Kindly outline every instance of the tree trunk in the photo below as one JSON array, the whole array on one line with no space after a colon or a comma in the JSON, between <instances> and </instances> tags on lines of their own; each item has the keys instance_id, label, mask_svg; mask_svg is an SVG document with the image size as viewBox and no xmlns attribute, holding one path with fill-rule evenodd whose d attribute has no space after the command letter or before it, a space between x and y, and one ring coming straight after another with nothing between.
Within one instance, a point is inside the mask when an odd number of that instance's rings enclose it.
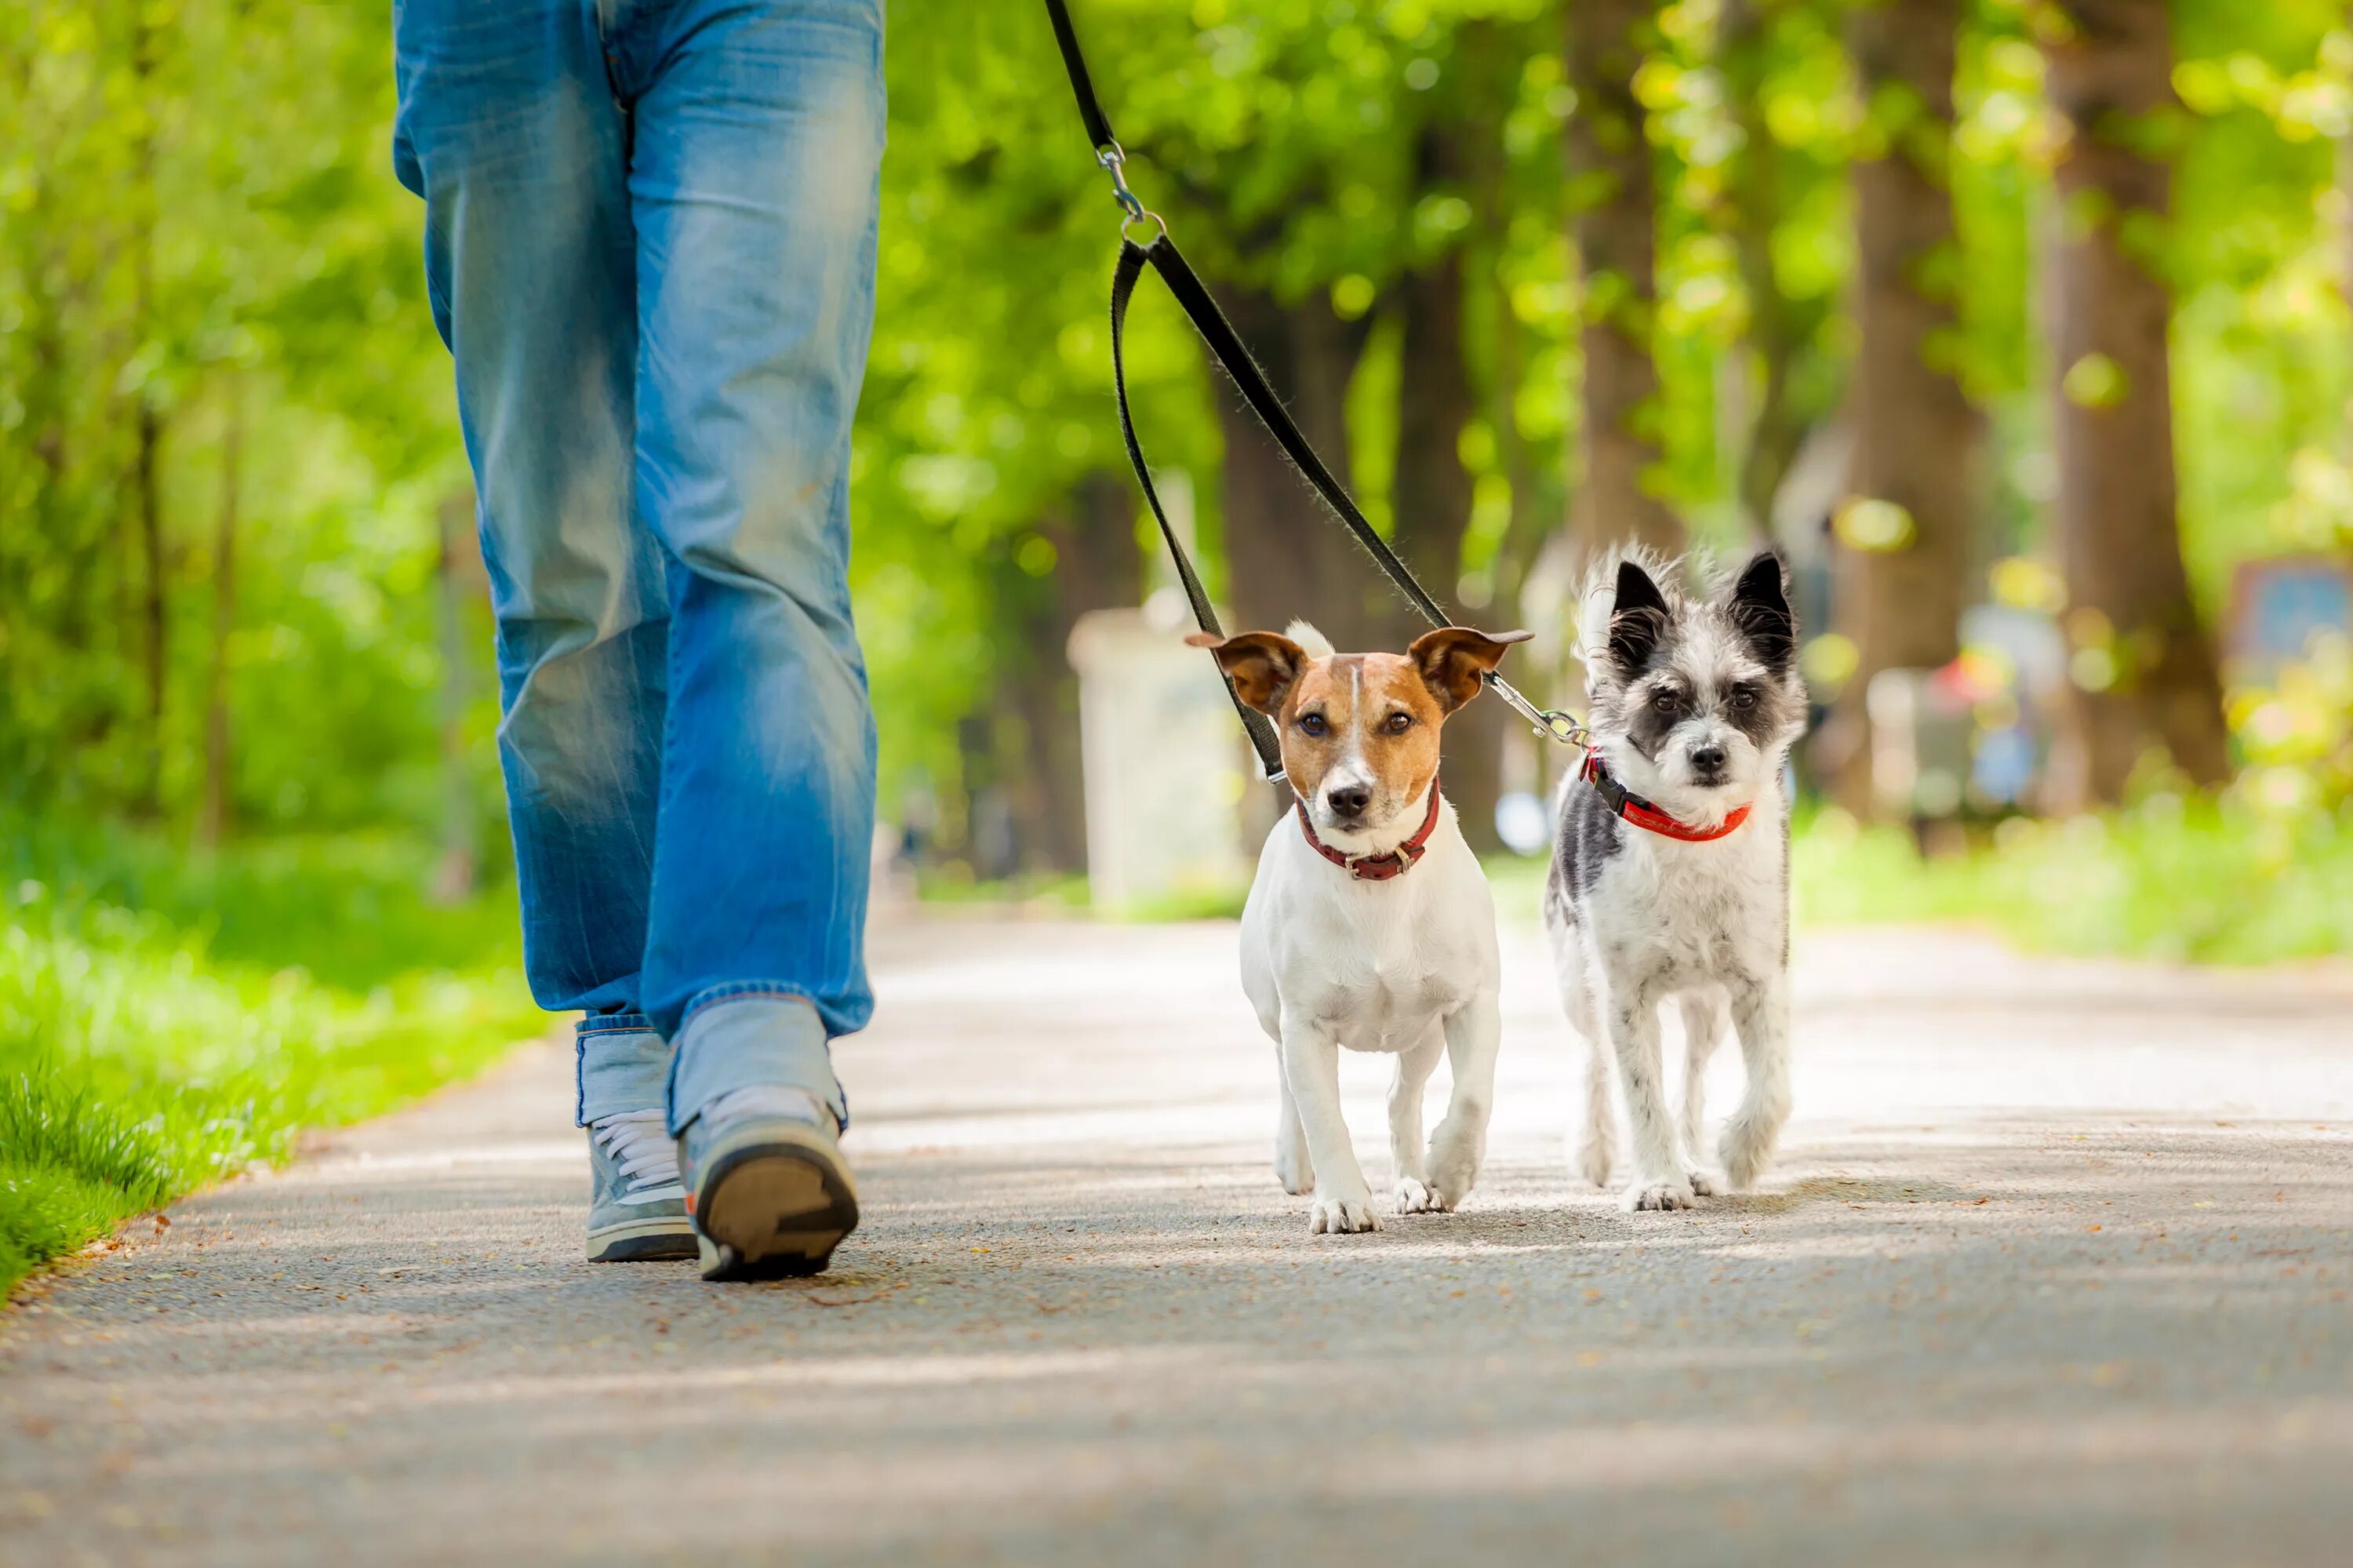
<instances>
[{"instance_id":1,"label":"tree trunk","mask_svg":"<svg viewBox=\"0 0 2353 1568\"><path fill-rule=\"evenodd\" d=\"M1883 669L1941 667L1957 655L1959 617L1968 597L1974 469L1981 422L1955 376L1957 237L1947 176L1960 0L1893 0L1851 12L1848 39L1883 144L1855 167L1858 264L1854 297L1861 343L1849 387L1849 415L1856 440L1837 533L1835 616L1859 656L1821 740L1824 771L1848 809L1865 812L1873 804L1865 694L1872 677Z\"/></svg>"},{"instance_id":2,"label":"tree trunk","mask_svg":"<svg viewBox=\"0 0 2353 1568\"><path fill-rule=\"evenodd\" d=\"M234 775L231 725L228 705L228 660L236 617L236 574L241 451L244 418L241 387L231 377L220 453L221 481L213 548L213 634L206 683L205 779L198 824L199 842L216 848L231 829Z\"/></svg>"},{"instance_id":3,"label":"tree trunk","mask_svg":"<svg viewBox=\"0 0 2353 1568\"><path fill-rule=\"evenodd\" d=\"M1742 135L1742 146L1725 189L1732 237L1748 308L1747 344L1754 356L1755 405L1740 455L1736 489L1742 512L1757 539L1770 538L1774 501L1807 431L1790 393L1790 367L1811 333L1810 312L1785 297L1775 276L1771 244L1788 207L1787 154L1772 139L1764 112L1767 42L1758 0L1724 0L1717 37L1728 98Z\"/></svg>"},{"instance_id":4,"label":"tree trunk","mask_svg":"<svg viewBox=\"0 0 2353 1568\"><path fill-rule=\"evenodd\" d=\"M1221 488L1228 593L1237 630L1280 630L1294 619L1309 620L1342 648L1359 643L1376 624L1386 589L1378 588L1365 559L1230 385L1219 376L1218 404L1225 448ZM1219 290L1219 301L1312 445L1345 482L1350 471L1345 396L1368 334L1370 317L1342 320L1320 291L1289 306L1253 288Z\"/></svg>"},{"instance_id":5,"label":"tree trunk","mask_svg":"<svg viewBox=\"0 0 2353 1568\"><path fill-rule=\"evenodd\" d=\"M1577 100L1566 129L1574 239L1583 277L1582 475L1572 507L1570 532L1580 555L1589 555L1628 537L1669 552L1681 548L1683 532L1673 512L1653 493L1652 472L1662 461L1657 432L1659 382L1651 354L1655 302L1652 152L1644 132L1644 111L1631 88L1652 19L1652 0L1571 0L1567 5L1567 69Z\"/></svg>"},{"instance_id":6,"label":"tree trunk","mask_svg":"<svg viewBox=\"0 0 2353 1568\"><path fill-rule=\"evenodd\" d=\"M1461 251L1454 247L1403 275L1395 302L1402 313L1396 464L1392 488L1395 546L1408 565L1441 605L1455 600L1473 500L1473 481L1461 456L1461 434L1478 411L1463 338L1464 281ZM1500 770L1500 733L1493 724L1481 724L1489 705L1479 705L1449 724L1445 750L1445 789L1456 804L1463 832L1475 851L1491 852L1500 847L1493 828ZM1468 170L1469 127L1443 122L1426 127L1420 139L1419 193L1459 184ZM1399 651L1428 628L1419 615L1392 595L1391 630L1379 645Z\"/></svg>"},{"instance_id":7,"label":"tree trunk","mask_svg":"<svg viewBox=\"0 0 2353 1568\"><path fill-rule=\"evenodd\" d=\"M1015 676L1035 775L1033 818L1023 825L1029 862L1050 871L1071 874L1085 871L1085 814L1077 676L1067 662L1067 643L1079 617L1097 609L1136 606L1143 597L1144 559L1136 543L1134 492L1127 476L1098 471L1082 477L1072 489L1067 515L1050 523L1044 532L1057 553L1057 565L1040 596L1042 614L1034 619L1029 645L1038 652L1033 667Z\"/></svg>"},{"instance_id":8,"label":"tree trunk","mask_svg":"<svg viewBox=\"0 0 2353 1568\"><path fill-rule=\"evenodd\" d=\"M2150 0L2064 0L2073 37L2049 48L2049 99L2073 131L2055 172L2063 228L2052 270L2053 347L2061 379L2054 420L2059 469L2056 527L2071 609L2067 617L2089 799L2117 801L2145 752L2158 746L2197 783L2218 783L2227 775L2227 744L2214 655L2200 623L2179 547L2168 352L2171 294L2154 248L2170 201L2168 164L2142 152L2151 118L2179 112L2170 84L2172 56L2166 7Z\"/></svg>"}]
</instances>

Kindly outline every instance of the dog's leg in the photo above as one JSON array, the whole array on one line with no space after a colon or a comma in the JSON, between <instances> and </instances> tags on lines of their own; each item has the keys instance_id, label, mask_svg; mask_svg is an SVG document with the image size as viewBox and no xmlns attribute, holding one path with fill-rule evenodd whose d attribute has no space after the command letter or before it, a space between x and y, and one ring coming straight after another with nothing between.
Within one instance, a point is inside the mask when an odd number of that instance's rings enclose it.
<instances>
[{"instance_id":1,"label":"dog's leg","mask_svg":"<svg viewBox=\"0 0 2353 1568\"><path fill-rule=\"evenodd\" d=\"M1429 1190L1423 1118L1426 1086L1446 1044L1441 1031L1434 1026L1422 1042L1398 1054L1396 1073L1388 1100L1388 1116L1395 1198L1399 1213L1423 1213L1436 1207Z\"/></svg>"},{"instance_id":2,"label":"dog's leg","mask_svg":"<svg viewBox=\"0 0 2353 1568\"><path fill-rule=\"evenodd\" d=\"M1736 1191L1748 1188L1770 1160L1781 1129L1790 1112L1788 1003L1787 976L1777 971L1763 978L1734 982L1731 992L1732 1019L1740 1039L1746 1073L1744 1098L1724 1130L1718 1150L1730 1187Z\"/></svg>"},{"instance_id":3,"label":"dog's leg","mask_svg":"<svg viewBox=\"0 0 2353 1568\"><path fill-rule=\"evenodd\" d=\"M1684 1171L1696 1196L1713 1196L1715 1183L1699 1164L1704 1147L1705 1075L1710 1061L1721 1040L1724 1014L1720 1000L1714 991L1685 992L1679 1002L1685 1037L1685 1064L1683 1075L1679 1142Z\"/></svg>"},{"instance_id":4,"label":"dog's leg","mask_svg":"<svg viewBox=\"0 0 2353 1568\"><path fill-rule=\"evenodd\" d=\"M1315 1182L1315 1166L1308 1150L1305 1135L1281 1054L1278 1049L1279 1118L1275 1141L1274 1168L1283 1192L1299 1196L1312 1192Z\"/></svg>"},{"instance_id":5,"label":"dog's leg","mask_svg":"<svg viewBox=\"0 0 2353 1568\"><path fill-rule=\"evenodd\" d=\"M1382 1228L1372 1208L1371 1194L1356 1159L1342 1109L1337 1077L1337 1043L1331 1035L1286 1017L1282 1044L1284 1076L1303 1128L1316 1181L1311 1213L1311 1234L1372 1231Z\"/></svg>"},{"instance_id":6,"label":"dog's leg","mask_svg":"<svg viewBox=\"0 0 2353 1568\"><path fill-rule=\"evenodd\" d=\"M1615 1156L1616 1118L1609 1084L1609 1068L1605 1038L1596 1022L1586 974L1586 956L1574 932L1556 934L1556 977L1564 1012L1584 1055L1585 1093L1581 1118L1572 1125L1567 1143L1571 1168L1595 1187L1607 1187Z\"/></svg>"},{"instance_id":7,"label":"dog's leg","mask_svg":"<svg viewBox=\"0 0 2353 1568\"><path fill-rule=\"evenodd\" d=\"M1621 1193L1621 1202L1628 1211L1682 1209L1692 1205L1695 1196L1680 1160L1674 1123L1667 1106L1662 1081L1658 1004L1654 991L1647 985L1611 986L1599 1009L1607 1022L1629 1119L1635 1169L1634 1180Z\"/></svg>"},{"instance_id":8,"label":"dog's leg","mask_svg":"<svg viewBox=\"0 0 2353 1568\"><path fill-rule=\"evenodd\" d=\"M1444 1033L1451 1071L1452 1084L1448 1112L1436 1131L1431 1145L1430 1188L1432 1207L1449 1212L1458 1206L1475 1184L1483 1159L1500 1032L1498 1002L1493 991L1477 995L1444 1020Z\"/></svg>"}]
</instances>

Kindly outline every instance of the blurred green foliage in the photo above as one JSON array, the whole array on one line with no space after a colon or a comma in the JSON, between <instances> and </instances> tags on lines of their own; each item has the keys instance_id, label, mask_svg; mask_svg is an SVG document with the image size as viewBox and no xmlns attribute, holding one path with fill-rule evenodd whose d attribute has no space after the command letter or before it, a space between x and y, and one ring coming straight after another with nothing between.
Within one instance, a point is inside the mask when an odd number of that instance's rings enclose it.
<instances>
[{"instance_id":1,"label":"blurred green foliage","mask_svg":"<svg viewBox=\"0 0 2353 1568\"><path fill-rule=\"evenodd\" d=\"M465 492L447 363L421 297L418 206L388 177L389 40L382 10L259 0L35 1L0 17L0 787L26 799L188 820L200 792L223 438L234 407L243 418L237 605L223 652L237 819L284 827L431 823L438 810L436 510ZM1055 569L1040 524L1086 475L1120 469L1102 304L1117 217L1071 113L1042 12L913 0L893 8L878 328L855 451L856 586L882 725L886 805L913 775L953 795L961 766L955 720L980 710L1005 659L1008 580ZM1078 17L1131 155L1130 177L1211 275L1362 313L1416 260L1471 245L1474 353L1507 311L1520 341L1511 393L1461 437L1481 499L1461 565L1475 584L1512 505L1509 448L1555 514L1572 479L1580 300L1564 238L1560 127L1576 106L1560 68L1556 8L1542 0L1095 0ZM2178 4L2178 216L2157 242L2179 291L2174 349L2187 548L2208 610L2219 613L2234 561L2353 538L2346 408L2352 379L2336 148L2353 123L2353 39L2334 0L2245 6ZM1739 364L1752 309L1727 234L1748 132L1727 84L1754 82L1755 122L1783 163L1771 281L1807 324L1791 394L1808 423L1833 412L1852 331L1839 302L1853 256L1846 163L1905 125L1901 109L1859 100L1831 0L1766 0L1755 60L1722 59L1715 0L1662 6L1656 51L1639 77L1662 170L1660 350L1667 485L1702 538L1733 535ZM1979 0L1966 32L1952 167L1962 247L1949 263L1964 305L1955 362L1996 417L1989 463L1989 551L2034 550L2052 482L2032 256L2051 210L2053 129L2041 93L2045 14L2030 0ZM1134 385L1156 463L1189 472L1214 578L1219 436L1201 355L1176 314L1147 289L1137 310ZM1496 234L1473 233L1464 191L1415 169L1415 129L1461 94L1495 101L1505 215ZM160 720L148 715L136 471L141 409L156 416L167 659ZM1380 398L1356 399L1357 477L1378 516L1393 444ZM1395 376L1395 344L1377 333L1359 376ZM496 815L487 745L473 747L484 821ZM495 718L477 681L468 733L480 744Z\"/></svg>"}]
</instances>

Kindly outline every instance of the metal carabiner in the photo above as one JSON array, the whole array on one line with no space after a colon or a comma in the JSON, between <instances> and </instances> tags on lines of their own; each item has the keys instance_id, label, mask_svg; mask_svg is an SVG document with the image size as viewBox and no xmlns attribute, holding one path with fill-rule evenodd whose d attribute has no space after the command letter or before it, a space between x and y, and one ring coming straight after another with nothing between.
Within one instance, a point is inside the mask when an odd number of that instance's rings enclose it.
<instances>
[{"instance_id":1,"label":"metal carabiner","mask_svg":"<svg viewBox=\"0 0 2353 1568\"><path fill-rule=\"evenodd\" d=\"M1141 201L1125 183L1123 171L1125 153L1115 141L1095 150L1098 163L1110 175L1113 182L1114 198L1126 213L1126 222L1145 219L1148 216Z\"/></svg>"}]
</instances>

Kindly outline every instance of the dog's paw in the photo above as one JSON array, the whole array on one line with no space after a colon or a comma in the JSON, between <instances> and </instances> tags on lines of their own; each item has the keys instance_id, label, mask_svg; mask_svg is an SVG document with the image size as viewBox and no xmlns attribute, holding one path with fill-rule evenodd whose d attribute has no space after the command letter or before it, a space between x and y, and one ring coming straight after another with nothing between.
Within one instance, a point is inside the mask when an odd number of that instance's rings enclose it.
<instances>
[{"instance_id":1,"label":"dog's paw","mask_svg":"<svg viewBox=\"0 0 2353 1568\"><path fill-rule=\"evenodd\" d=\"M1587 1183L1598 1189L1608 1189L1614 1161L1613 1150L1607 1141L1588 1139L1573 1150L1572 1160L1575 1169Z\"/></svg>"},{"instance_id":2,"label":"dog's paw","mask_svg":"<svg viewBox=\"0 0 2353 1568\"><path fill-rule=\"evenodd\" d=\"M1340 1196L1317 1195L1311 1207L1310 1234L1374 1232L1382 1229L1381 1222L1373 1211L1369 1192L1356 1195Z\"/></svg>"},{"instance_id":3,"label":"dog's paw","mask_svg":"<svg viewBox=\"0 0 2353 1568\"><path fill-rule=\"evenodd\" d=\"M1726 1127L1717 1148L1730 1192L1749 1190L1772 1160L1778 1128L1735 1120Z\"/></svg>"},{"instance_id":4,"label":"dog's paw","mask_svg":"<svg viewBox=\"0 0 2353 1568\"><path fill-rule=\"evenodd\" d=\"M1303 1195L1312 1192L1315 1184L1314 1167L1303 1149L1291 1150L1278 1144L1274 1160L1274 1171L1283 1192L1292 1195Z\"/></svg>"},{"instance_id":5,"label":"dog's paw","mask_svg":"<svg viewBox=\"0 0 2353 1568\"><path fill-rule=\"evenodd\" d=\"M1403 1214L1442 1211L1445 1206L1420 1180L1411 1176L1400 1176L1396 1182L1394 1191L1398 1213Z\"/></svg>"},{"instance_id":6,"label":"dog's paw","mask_svg":"<svg viewBox=\"0 0 2353 1568\"><path fill-rule=\"evenodd\" d=\"M1458 1126L1451 1116L1438 1129L1430 1144L1429 1185L1435 1207L1451 1211L1469 1195L1478 1177L1483 1160L1484 1128L1470 1128Z\"/></svg>"},{"instance_id":7,"label":"dog's paw","mask_svg":"<svg viewBox=\"0 0 2353 1568\"><path fill-rule=\"evenodd\" d=\"M1694 1169L1686 1171L1686 1181L1695 1197L1710 1197L1717 1195L1720 1185L1714 1177L1703 1170Z\"/></svg>"},{"instance_id":8,"label":"dog's paw","mask_svg":"<svg viewBox=\"0 0 2353 1568\"><path fill-rule=\"evenodd\" d=\"M1695 1202L1694 1192L1687 1181L1678 1180L1672 1181L1647 1182L1639 1181L1626 1188L1620 1197L1621 1205L1628 1213L1690 1209Z\"/></svg>"}]
</instances>

